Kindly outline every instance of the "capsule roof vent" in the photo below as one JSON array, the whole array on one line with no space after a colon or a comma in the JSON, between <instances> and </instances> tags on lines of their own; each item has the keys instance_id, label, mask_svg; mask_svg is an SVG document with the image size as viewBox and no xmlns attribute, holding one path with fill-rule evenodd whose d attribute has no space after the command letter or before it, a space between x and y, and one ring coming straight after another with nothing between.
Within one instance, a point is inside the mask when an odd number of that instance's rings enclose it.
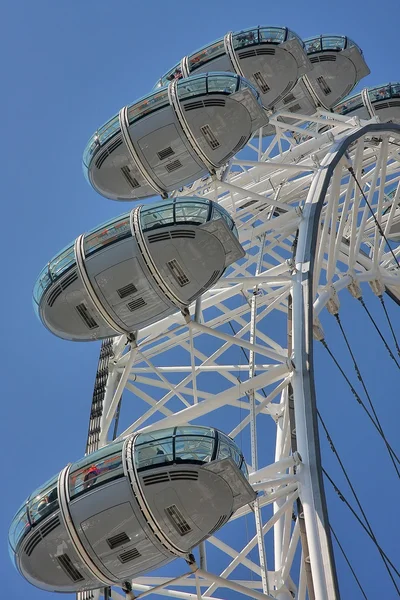
<instances>
[{"instance_id":1,"label":"capsule roof vent","mask_svg":"<svg viewBox=\"0 0 400 600\"><path fill-rule=\"evenodd\" d=\"M58 516L55 517L48 521L39 529L35 533L30 539L27 543L25 547L25 553L30 557L34 549L42 539L43 539L52 531L57 528L60 524L60 520Z\"/></svg>"},{"instance_id":2,"label":"capsule roof vent","mask_svg":"<svg viewBox=\"0 0 400 600\"><path fill-rule=\"evenodd\" d=\"M288 95L283 98L283 102L285 105L295 100L295 97L293 93L289 93Z\"/></svg>"},{"instance_id":3,"label":"capsule roof vent","mask_svg":"<svg viewBox=\"0 0 400 600\"><path fill-rule=\"evenodd\" d=\"M182 164L179 159L176 159L176 160L170 163L165 165L166 170L170 173L182 167Z\"/></svg>"},{"instance_id":4,"label":"capsule roof vent","mask_svg":"<svg viewBox=\"0 0 400 600\"><path fill-rule=\"evenodd\" d=\"M336 56L334 55L327 55L323 54L320 56L310 56L309 59L311 63L324 62L328 62L326 61L332 62L336 61Z\"/></svg>"},{"instance_id":5,"label":"capsule roof vent","mask_svg":"<svg viewBox=\"0 0 400 600\"><path fill-rule=\"evenodd\" d=\"M137 289L133 283L130 283L116 290L120 298L122 299L138 291L137 290Z\"/></svg>"},{"instance_id":6,"label":"capsule roof vent","mask_svg":"<svg viewBox=\"0 0 400 600\"><path fill-rule=\"evenodd\" d=\"M165 512L173 525L180 535L183 536L190 532L191 528L178 508L175 504L165 508Z\"/></svg>"},{"instance_id":7,"label":"capsule roof vent","mask_svg":"<svg viewBox=\"0 0 400 600\"><path fill-rule=\"evenodd\" d=\"M135 177L132 177L131 172L128 166L121 167L121 171L124 177L131 188L134 189L140 187L139 183Z\"/></svg>"},{"instance_id":8,"label":"capsule roof vent","mask_svg":"<svg viewBox=\"0 0 400 600\"><path fill-rule=\"evenodd\" d=\"M140 557L141 555L139 551L135 548L133 548L119 555L118 558L120 562L124 564Z\"/></svg>"},{"instance_id":9,"label":"capsule roof vent","mask_svg":"<svg viewBox=\"0 0 400 600\"><path fill-rule=\"evenodd\" d=\"M222 515L214 526L209 532L209 535L211 535L215 532L225 523L227 519L227 515Z\"/></svg>"},{"instance_id":10,"label":"capsule roof vent","mask_svg":"<svg viewBox=\"0 0 400 600\"><path fill-rule=\"evenodd\" d=\"M200 108L207 107L224 107L226 103L224 98L208 98L204 100L199 100L186 103L184 106L185 111L195 110Z\"/></svg>"},{"instance_id":11,"label":"capsule roof vent","mask_svg":"<svg viewBox=\"0 0 400 600\"><path fill-rule=\"evenodd\" d=\"M76 309L81 318L87 326L90 329L94 329L99 327L99 326L92 316L90 314L88 310L88 309L84 303L82 303L78 305L77 304Z\"/></svg>"},{"instance_id":12,"label":"capsule roof vent","mask_svg":"<svg viewBox=\"0 0 400 600\"><path fill-rule=\"evenodd\" d=\"M204 286L195 294L189 298L187 302L190 303L205 292L205 291L211 287L218 277L220 273L220 271L219 270L215 270L210 278Z\"/></svg>"},{"instance_id":13,"label":"capsule roof vent","mask_svg":"<svg viewBox=\"0 0 400 600\"><path fill-rule=\"evenodd\" d=\"M270 89L265 79L260 71L253 73L253 77L257 85L262 92L262 93L266 93L271 90Z\"/></svg>"},{"instance_id":14,"label":"capsule roof vent","mask_svg":"<svg viewBox=\"0 0 400 600\"><path fill-rule=\"evenodd\" d=\"M190 283L190 279L189 279L181 266L176 259L172 259L172 260L167 262L167 266L173 276L181 288Z\"/></svg>"},{"instance_id":15,"label":"capsule roof vent","mask_svg":"<svg viewBox=\"0 0 400 600\"><path fill-rule=\"evenodd\" d=\"M169 481L169 479L168 472L160 472L155 474L149 475L143 477L143 481L145 486L152 485Z\"/></svg>"},{"instance_id":16,"label":"capsule roof vent","mask_svg":"<svg viewBox=\"0 0 400 600\"><path fill-rule=\"evenodd\" d=\"M154 234L148 235L148 239L147 237L149 243L153 243L161 241L168 240L171 238L170 234L167 230L166 232L162 232Z\"/></svg>"},{"instance_id":17,"label":"capsule roof vent","mask_svg":"<svg viewBox=\"0 0 400 600\"><path fill-rule=\"evenodd\" d=\"M183 470L181 471L170 471L169 474L171 481L182 480L184 480L197 481L199 475L197 471Z\"/></svg>"},{"instance_id":18,"label":"capsule roof vent","mask_svg":"<svg viewBox=\"0 0 400 600\"><path fill-rule=\"evenodd\" d=\"M127 304L128 309L132 312L139 309L143 307L147 304L144 299L140 297L134 300L133 300Z\"/></svg>"},{"instance_id":19,"label":"capsule roof vent","mask_svg":"<svg viewBox=\"0 0 400 600\"><path fill-rule=\"evenodd\" d=\"M400 107L400 102L399 100L395 100L393 101L385 102L378 105L374 105L375 110L379 110L383 109L388 108Z\"/></svg>"},{"instance_id":20,"label":"capsule roof vent","mask_svg":"<svg viewBox=\"0 0 400 600\"><path fill-rule=\"evenodd\" d=\"M193 230L186 230L180 229L178 230L174 230L169 233L171 233L171 237L172 239L181 238L185 238L194 239L196 235L195 231Z\"/></svg>"},{"instance_id":21,"label":"capsule roof vent","mask_svg":"<svg viewBox=\"0 0 400 600\"><path fill-rule=\"evenodd\" d=\"M157 154L160 160L163 160L175 154L174 150L170 147L168 147L166 148L161 150L157 152Z\"/></svg>"},{"instance_id":22,"label":"capsule roof vent","mask_svg":"<svg viewBox=\"0 0 400 600\"><path fill-rule=\"evenodd\" d=\"M106 539L108 546L112 549L113 549L126 543L130 541L130 537L125 533L127 532L121 532L111 537Z\"/></svg>"},{"instance_id":23,"label":"capsule roof vent","mask_svg":"<svg viewBox=\"0 0 400 600\"><path fill-rule=\"evenodd\" d=\"M200 128L203 135L211 149L214 150L220 146L220 142L219 141L211 129L209 124L206 124Z\"/></svg>"},{"instance_id":24,"label":"capsule roof vent","mask_svg":"<svg viewBox=\"0 0 400 600\"><path fill-rule=\"evenodd\" d=\"M223 161L227 161L233 156L244 146L246 142L246 138L245 136L241 136L241 137L236 145L231 151L231 152L224 157Z\"/></svg>"},{"instance_id":25,"label":"capsule roof vent","mask_svg":"<svg viewBox=\"0 0 400 600\"><path fill-rule=\"evenodd\" d=\"M245 50L245 51L239 53L239 57L242 61L244 59L262 55L275 55L276 52L274 48L270 48L262 47L261 48Z\"/></svg>"},{"instance_id":26,"label":"capsule roof vent","mask_svg":"<svg viewBox=\"0 0 400 600\"><path fill-rule=\"evenodd\" d=\"M293 81L289 81L284 89L281 93L276 99L275 102L275 104L279 101L286 96L286 95L292 88L294 84L294 82Z\"/></svg>"},{"instance_id":27,"label":"capsule roof vent","mask_svg":"<svg viewBox=\"0 0 400 600\"><path fill-rule=\"evenodd\" d=\"M72 581L77 582L83 581L84 579L83 575L81 574L79 570L75 567L70 558L67 554L62 554L55 557L64 571Z\"/></svg>"},{"instance_id":28,"label":"capsule roof vent","mask_svg":"<svg viewBox=\"0 0 400 600\"><path fill-rule=\"evenodd\" d=\"M321 77L317 77L317 82L325 95L329 95L332 91L328 84L327 83L324 77L320 76Z\"/></svg>"}]
</instances>

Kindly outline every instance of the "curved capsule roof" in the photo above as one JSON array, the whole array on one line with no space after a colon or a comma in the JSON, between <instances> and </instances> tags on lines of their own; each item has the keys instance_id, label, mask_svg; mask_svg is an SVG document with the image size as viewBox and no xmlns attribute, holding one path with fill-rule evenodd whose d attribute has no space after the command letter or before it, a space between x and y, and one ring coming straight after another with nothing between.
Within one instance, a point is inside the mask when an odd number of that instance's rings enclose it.
<instances>
[{"instance_id":1,"label":"curved capsule roof","mask_svg":"<svg viewBox=\"0 0 400 600\"><path fill-rule=\"evenodd\" d=\"M286 27L269 27L259 26L233 33L228 33L223 37L203 47L192 54L184 58L164 75L157 83L155 88L165 85L170 81L188 76L193 73L216 69L235 72L249 79L257 88L261 95L263 106L270 107L293 88L299 76L310 68L304 49L304 43L298 35Z\"/></svg>"},{"instance_id":2,"label":"curved capsule roof","mask_svg":"<svg viewBox=\"0 0 400 600\"><path fill-rule=\"evenodd\" d=\"M180 198L136 208L93 229L65 248L50 261L40 273L33 292L33 301L36 312L46 328L63 338L83 341L118 335L139 329L187 306L208 289L221 277L226 267L244 256L233 219L226 210L212 201L195 198Z\"/></svg>"},{"instance_id":3,"label":"curved capsule roof","mask_svg":"<svg viewBox=\"0 0 400 600\"><path fill-rule=\"evenodd\" d=\"M85 175L93 187L101 194L112 199L128 200L153 196L157 193L162 195L189 183L226 163L230 157L241 149L254 131L267 122L257 90L243 78L231 73L209 73L175 82L151 93L123 109L98 130L89 140L83 156L83 167ZM236 124L235 128L230 127L232 122Z\"/></svg>"},{"instance_id":4,"label":"curved capsule roof","mask_svg":"<svg viewBox=\"0 0 400 600\"><path fill-rule=\"evenodd\" d=\"M9 531L9 552L17 568L30 583L51 591L74 592L114 583L159 567L179 556L186 558L195 546L222 526L238 508L254 500L255 494L248 483L248 471L242 452L231 438L216 429L199 426L182 426L128 436L78 460L34 491L16 513Z\"/></svg>"},{"instance_id":5,"label":"curved capsule roof","mask_svg":"<svg viewBox=\"0 0 400 600\"><path fill-rule=\"evenodd\" d=\"M396 82L370 88L364 90L348 97L334 107L334 112L344 115L351 114L355 114L361 118L365 119L369 119L377 115L383 122L387 121L400 122L400 102L396 99L400 98L400 83Z\"/></svg>"}]
</instances>

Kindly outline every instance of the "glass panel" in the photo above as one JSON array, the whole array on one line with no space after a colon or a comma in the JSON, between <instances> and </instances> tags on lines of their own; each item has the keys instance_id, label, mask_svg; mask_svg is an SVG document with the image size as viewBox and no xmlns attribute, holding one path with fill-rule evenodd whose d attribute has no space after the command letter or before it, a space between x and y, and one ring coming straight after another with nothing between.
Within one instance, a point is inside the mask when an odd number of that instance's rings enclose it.
<instances>
[{"instance_id":1,"label":"glass panel","mask_svg":"<svg viewBox=\"0 0 400 600\"><path fill-rule=\"evenodd\" d=\"M234 34L233 37L233 45L234 49L238 49L259 43L259 36L258 27L250 30L244 30Z\"/></svg>"},{"instance_id":2,"label":"glass panel","mask_svg":"<svg viewBox=\"0 0 400 600\"><path fill-rule=\"evenodd\" d=\"M47 482L35 491L30 497L28 503L28 509L30 517L32 523L35 524L41 519L57 509L59 505L58 500L57 486L58 474L53 477Z\"/></svg>"},{"instance_id":3,"label":"glass panel","mask_svg":"<svg viewBox=\"0 0 400 600\"><path fill-rule=\"evenodd\" d=\"M122 440L95 452L72 465L69 477L69 483L70 497L72 498L86 490L102 484L111 479L118 477L123 476L122 453L122 448L124 441Z\"/></svg>"},{"instance_id":4,"label":"glass panel","mask_svg":"<svg viewBox=\"0 0 400 600\"><path fill-rule=\"evenodd\" d=\"M286 40L288 40L297 39L302 47L304 48L305 46L304 42L300 36L299 36L294 32L290 30L287 30L287 35Z\"/></svg>"},{"instance_id":5,"label":"glass panel","mask_svg":"<svg viewBox=\"0 0 400 600\"><path fill-rule=\"evenodd\" d=\"M205 427L187 426L181 426L183 427L178 427L176 431L176 435L188 435L205 436L215 438L215 430L210 428Z\"/></svg>"},{"instance_id":6,"label":"glass panel","mask_svg":"<svg viewBox=\"0 0 400 600\"><path fill-rule=\"evenodd\" d=\"M84 238L84 247L85 255L88 256L98 250L120 239L131 236L130 223L130 213L127 213L116 220L115 219L98 227L94 232L86 234Z\"/></svg>"},{"instance_id":7,"label":"glass panel","mask_svg":"<svg viewBox=\"0 0 400 600\"><path fill-rule=\"evenodd\" d=\"M170 84L169 83L169 82L175 79L180 79L183 77L182 72L180 67L180 63L178 63L162 77L160 81L157 85L157 87L159 87Z\"/></svg>"},{"instance_id":8,"label":"glass panel","mask_svg":"<svg viewBox=\"0 0 400 600\"><path fill-rule=\"evenodd\" d=\"M39 304L44 293L47 289L51 283L51 279L48 272L48 264L41 271L37 280L34 287L33 293L33 297L36 304Z\"/></svg>"},{"instance_id":9,"label":"glass panel","mask_svg":"<svg viewBox=\"0 0 400 600\"><path fill-rule=\"evenodd\" d=\"M231 449L230 445L226 442L220 439L218 449L217 460L222 460L231 456Z\"/></svg>"},{"instance_id":10,"label":"glass panel","mask_svg":"<svg viewBox=\"0 0 400 600\"><path fill-rule=\"evenodd\" d=\"M339 36L334 36L324 37L323 35L322 40L322 49L325 50L340 50L344 49L346 40L346 38Z\"/></svg>"},{"instance_id":11,"label":"glass panel","mask_svg":"<svg viewBox=\"0 0 400 600\"><path fill-rule=\"evenodd\" d=\"M212 220L215 220L221 218L227 223L229 229L233 229L234 223L228 212L223 209L223 208L216 204L215 205L214 203L213 208Z\"/></svg>"},{"instance_id":12,"label":"glass panel","mask_svg":"<svg viewBox=\"0 0 400 600\"><path fill-rule=\"evenodd\" d=\"M321 37L316 37L318 38L313 38L306 40L305 41L305 47L307 54L315 53L317 52L321 52L322 48L321 41Z\"/></svg>"},{"instance_id":13,"label":"glass panel","mask_svg":"<svg viewBox=\"0 0 400 600\"><path fill-rule=\"evenodd\" d=\"M241 470L243 474L246 478L247 479L249 478L248 469L245 460L243 460L241 466L240 465L240 470Z\"/></svg>"},{"instance_id":14,"label":"glass panel","mask_svg":"<svg viewBox=\"0 0 400 600\"><path fill-rule=\"evenodd\" d=\"M358 49L361 54L363 54L363 53L360 47L352 40L348 38L346 38L347 40L346 48L355 47Z\"/></svg>"},{"instance_id":15,"label":"glass panel","mask_svg":"<svg viewBox=\"0 0 400 600\"><path fill-rule=\"evenodd\" d=\"M142 469L147 467L160 465L169 462L173 462L173 437L168 438L163 440L150 442L142 445L136 446L134 450L135 462L137 469Z\"/></svg>"},{"instance_id":16,"label":"glass panel","mask_svg":"<svg viewBox=\"0 0 400 600\"><path fill-rule=\"evenodd\" d=\"M400 97L400 84L398 83L396 84L392 84L391 87L391 93L392 97Z\"/></svg>"},{"instance_id":17,"label":"glass panel","mask_svg":"<svg viewBox=\"0 0 400 600\"><path fill-rule=\"evenodd\" d=\"M161 208L159 204L156 208L142 210L140 214L140 221L142 229L144 232L152 229L173 224L174 223L173 206L172 202L171 204L167 204Z\"/></svg>"},{"instance_id":18,"label":"glass panel","mask_svg":"<svg viewBox=\"0 0 400 600\"><path fill-rule=\"evenodd\" d=\"M168 90L162 90L162 91L154 93L152 95L144 97L143 99L128 107L128 119L130 125L137 120L154 111L159 109L164 106L169 105L168 94Z\"/></svg>"},{"instance_id":19,"label":"glass panel","mask_svg":"<svg viewBox=\"0 0 400 600\"><path fill-rule=\"evenodd\" d=\"M198 76L192 79L180 81L178 85L178 97L182 100L197 95L206 94L207 90L206 76Z\"/></svg>"},{"instance_id":20,"label":"glass panel","mask_svg":"<svg viewBox=\"0 0 400 600\"><path fill-rule=\"evenodd\" d=\"M390 85L386 85L384 86L375 88L371 90L369 90L368 94L370 98L371 102L377 101L390 98L391 94Z\"/></svg>"},{"instance_id":21,"label":"glass panel","mask_svg":"<svg viewBox=\"0 0 400 600\"><path fill-rule=\"evenodd\" d=\"M135 442L135 446L145 443L165 438L172 438L174 432L174 428L165 428L167 429L157 430L152 432L140 434L136 437Z\"/></svg>"},{"instance_id":22,"label":"glass panel","mask_svg":"<svg viewBox=\"0 0 400 600\"><path fill-rule=\"evenodd\" d=\"M181 223L190 222L198 224L202 224L206 222L208 217L209 211L209 204L198 202L177 202L175 206L175 223Z\"/></svg>"},{"instance_id":23,"label":"glass panel","mask_svg":"<svg viewBox=\"0 0 400 600\"><path fill-rule=\"evenodd\" d=\"M260 43L270 43L277 44L281 43L285 41L286 33L286 29L282 28L259 28L259 39Z\"/></svg>"},{"instance_id":24,"label":"glass panel","mask_svg":"<svg viewBox=\"0 0 400 600\"><path fill-rule=\"evenodd\" d=\"M24 504L15 516L11 524L9 531L9 541L11 548L15 551L19 543L22 539L30 530L30 525L28 520L27 513L26 502Z\"/></svg>"},{"instance_id":25,"label":"glass panel","mask_svg":"<svg viewBox=\"0 0 400 600\"><path fill-rule=\"evenodd\" d=\"M83 162L86 167L89 167L94 154L96 153L97 149L104 145L104 144L120 130L119 116L118 114L108 121L93 134L88 143L84 151Z\"/></svg>"},{"instance_id":26,"label":"glass panel","mask_svg":"<svg viewBox=\"0 0 400 600\"><path fill-rule=\"evenodd\" d=\"M54 281L59 277L69 268L75 264L74 244L70 244L55 257L50 261L49 266L49 271L52 281Z\"/></svg>"},{"instance_id":27,"label":"glass panel","mask_svg":"<svg viewBox=\"0 0 400 600\"><path fill-rule=\"evenodd\" d=\"M193 71L198 68L202 65L224 54L225 54L224 40L223 38L219 40L208 46L197 51L189 57L188 61L189 67L189 72Z\"/></svg>"},{"instance_id":28,"label":"glass panel","mask_svg":"<svg viewBox=\"0 0 400 600\"><path fill-rule=\"evenodd\" d=\"M364 106L362 101L361 94L356 95L351 97L345 100L334 107L334 111L340 114L347 114L352 111L356 109Z\"/></svg>"},{"instance_id":29,"label":"glass panel","mask_svg":"<svg viewBox=\"0 0 400 600\"><path fill-rule=\"evenodd\" d=\"M208 93L217 92L230 94L235 93L238 85L238 76L234 75L231 76L227 75L223 76L219 75L209 75L208 80Z\"/></svg>"},{"instance_id":30,"label":"glass panel","mask_svg":"<svg viewBox=\"0 0 400 600\"><path fill-rule=\"evenodd\" d=\"M176 462L189 460L195 461L210 462L212 455L214 443L212 439L205 437L184 436L175 438L175 456Z\"/></svg>"}]
</instances>

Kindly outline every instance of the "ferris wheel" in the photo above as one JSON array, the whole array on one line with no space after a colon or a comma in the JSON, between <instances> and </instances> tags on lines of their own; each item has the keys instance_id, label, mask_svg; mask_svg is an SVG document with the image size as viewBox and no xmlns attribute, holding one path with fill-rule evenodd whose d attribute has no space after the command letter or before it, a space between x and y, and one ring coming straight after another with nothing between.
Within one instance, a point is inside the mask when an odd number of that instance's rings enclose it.
<instances>
[{"instance_id":1,"label":"ferris wheel","mask_svg":"<svg viewBox=\"0 0 400 600\"><path fill-rule=\"evenodd\" d=\"M99 193L113 200L134 201L129 211L83 235L56 256L41 272L33 293L37 312L46 327L62 338L84 341L103 340L91 408L85 457L64 470L33 494L18 512L10 529L10 542L18 568L29 581L48 590L76 592L80 598L140 598L152 593L186 600L234 597L235 592L253 599L337 600L339 592L323 476L313 354L316 343L327 347L321 316L330 312L340 325L341 300L346 290L361 303L368 286L386 309L385 297L400 303L400 85L388 84L348 97L349 92L369 71L359 47L345 36L320 36L304 41L287 28L260 27L229 34L183 59L163 76L149 95L123 109L91 137L83 157L87 180ZM398 475L399 460L373 406L366 406L352 386L351 390L366 409ZM398 593L398 571L385 554ZM156 203L142 202L157 193L163 198Z\"/></svg>"}]
</instances>

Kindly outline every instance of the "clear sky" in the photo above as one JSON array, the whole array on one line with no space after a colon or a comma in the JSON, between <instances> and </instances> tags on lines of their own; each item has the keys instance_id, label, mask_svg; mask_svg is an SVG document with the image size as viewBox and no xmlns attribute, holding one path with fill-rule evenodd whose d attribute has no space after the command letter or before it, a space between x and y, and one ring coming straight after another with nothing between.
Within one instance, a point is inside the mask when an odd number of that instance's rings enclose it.
<instances>
[{"instance_id":1,"label":"clear sky","mask_svg":"<svg viewBox=\"0 0 400 600\"><path fill-rule=\"evenodd\" d=\"M0 591L9 600L46 598L46 594L30 586L16 574L8 558L6 541L8 528L15 510L36 486L84 453L88 415L99 348L98 344L74 344L54 338L36 321L31 304L31 292L38 272L49 259L78 235L127 208L100 197L88 186L82 174L81 159L86 142L93 131L126 104L147 93L161 74L187 53L229 32L256 25L287 25L303 37L322 33L347 34L362 47L371 73L359 87L400 80L398 22L399 0L337 0L333 2L278 2L225 0L132 2L127 0L55 0L6 0L1 4L2 30L0 38L2 78L1 105L3 141L1 147L3 228L2 235L2 361L3 378L1 433L3 476L0 518ZM383 547L397 561L399 488L379 441L352 403L352 397L333 375L322 354L317 360L321 409L348 465ZM342 318L352 325L351 333L390 440L398 439L398 372L382 352L375 334L364 337L367 326L362 314L348 301ZM375 551L334 494L329 493L332 522L354 563L371 599L396 598ZM337 559L343 599L360 597L342 559ZM394 306L390 306L393 323L399 332L400 318ZM326 451L328 464L332 459Z\"/></svg>"}]
</instances>

